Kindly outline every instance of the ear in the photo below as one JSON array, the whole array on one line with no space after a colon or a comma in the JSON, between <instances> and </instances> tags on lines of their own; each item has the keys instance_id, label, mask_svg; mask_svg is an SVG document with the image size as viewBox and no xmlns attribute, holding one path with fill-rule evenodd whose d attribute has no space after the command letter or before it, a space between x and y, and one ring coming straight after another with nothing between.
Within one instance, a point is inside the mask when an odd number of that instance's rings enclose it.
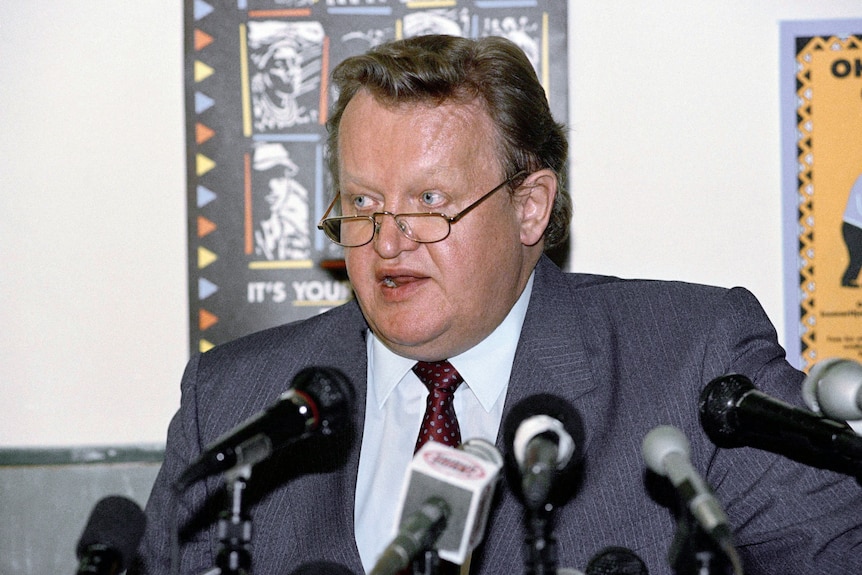
<instances>
[{"instance_id":1,"label":"ear","mask_svg":"<svg viewBox=\"0 0 862 575\"><path fill-rule=\"evenodd\" d=\"M540 241L548 224L556 195L558 182L556 174L551 169L544 169L531 173L516 191L514 197L520 220L520 237L522 245L533 246Z\"/></svg>"}]
</instances>

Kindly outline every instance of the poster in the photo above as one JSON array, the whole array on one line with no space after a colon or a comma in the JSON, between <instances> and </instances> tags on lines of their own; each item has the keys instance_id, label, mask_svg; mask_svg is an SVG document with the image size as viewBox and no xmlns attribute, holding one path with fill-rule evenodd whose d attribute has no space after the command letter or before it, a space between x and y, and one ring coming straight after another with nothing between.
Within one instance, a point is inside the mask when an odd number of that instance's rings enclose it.
<instances>
[{"instance_id":1,"label":"poster","mask_svg":"<svg viewBox=\"0 0 862 575\"><path fill-rule=\"evenodd\" d=\"M553 0L185 0L185 58L190 328L190 352L202 351L248 333L314 315L350 300L352 293L343 268L342 251L315 227L332 196L324 163L325 124L329 107L336 97L328 85L328 74L339 61L386 41L428 33L441 33L476 38L491 35L507 36L525 50L546 90L556 120L567 122L567 88L566 3Z\"/></svg>"},{"instance_id":2,"label":"poster","mask_svg":"<svg viewBox=\"0 0 862 575\"><path fill-rule=\"evenodd\" d=\"M790 362L806 371L817 362L832 357L862 360L862 193L862 20L783 22L781 29L782 49L783 189L787 346Z\"/></svg>"}]
</instances>

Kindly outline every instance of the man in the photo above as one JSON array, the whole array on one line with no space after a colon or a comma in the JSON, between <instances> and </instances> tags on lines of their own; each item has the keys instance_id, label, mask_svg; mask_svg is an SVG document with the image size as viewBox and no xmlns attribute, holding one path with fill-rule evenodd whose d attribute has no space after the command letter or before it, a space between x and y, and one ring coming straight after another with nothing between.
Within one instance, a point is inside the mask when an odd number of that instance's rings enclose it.
<instances>
[{"instance_id":1,"label":"man","mask_svg":"<svg viewBox=\"0 0 862 575\"><path fill-rule=\"evenodd\" d=\"M700 392L707 382L726 373L745 373L763 392L796 403L802 375L786 362L772 326L750 292L668 282L631 281L561 272L542 252L565 240L571 205L562 183L567 148L563 131L552 119L541 87L524 53L506 40L426 36L388 44L340 64L332 75L340 96L329 124L330 165L337 194L320 227L342 245L356 300L312 319L236 340L192 359L183 378L183 403L169 430L165 462L147 508L150 522L140 553L151 573L167 572L172 518L184 526L180 573L197 574L213 564L220 545L214 527L221 477L204 480L177 497L168 487L208 443L272 403L301 368L318 365L341 369L357 388L353 433L321 447L303 444L254 468L246 500L254 529L251 551L254 573L287 573L310 561L336 562L358 573L369 570L392 535L397 494L413 452L428 393L412 370L417 361L449 362L465 381L455 390L454 405L462 439L486 438L503 449L501 422L520 401L540 393L557 395L580 413L585 432L578 478L568 487L570 499L555 510L553 525L561 566L580 569L605 546L623 546L640 555L653 575L674 572L666 559L678 527L672 503L661 494L667 482L645 473L639 447L646 432L663 423L679 427L692 442L692 465L707 478L725 506L748 574L857 573L862 565L862 494L853 479L751 448L717 449L701 429L696 412ZM524 510L506 483L501 484L483 543L472 555L470 572L485 575L521 572L524 564Z\"/></svg>"}]
</instances>

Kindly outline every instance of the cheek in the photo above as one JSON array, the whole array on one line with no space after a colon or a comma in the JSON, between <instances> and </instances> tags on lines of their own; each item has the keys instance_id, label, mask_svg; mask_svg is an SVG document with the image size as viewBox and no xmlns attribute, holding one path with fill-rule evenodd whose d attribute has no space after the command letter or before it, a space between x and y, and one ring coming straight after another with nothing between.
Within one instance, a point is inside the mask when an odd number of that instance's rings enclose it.
<instances>
[{"instance_id":1,"label":"cheek","mask_svg":"<svg viewBox=\"0 0 862 575\"><path fill-rule=\"evenodd\" d=\"M362 256L361 248L344 248L344 257L345 265L349 280L355 289L361 289L361 286L368 283L371 267L367 259Z\"/></svg>"}]
</instances>

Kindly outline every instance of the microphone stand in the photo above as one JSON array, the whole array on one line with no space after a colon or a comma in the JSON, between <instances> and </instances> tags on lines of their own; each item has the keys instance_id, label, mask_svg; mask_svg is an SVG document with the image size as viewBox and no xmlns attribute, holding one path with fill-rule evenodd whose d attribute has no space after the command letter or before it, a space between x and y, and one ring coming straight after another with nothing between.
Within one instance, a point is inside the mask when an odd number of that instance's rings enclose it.
<instances>
[{"instance_id":1,"label":"microphone stand","mask_svg":"<svg viewBox=\"0 0 862 575\"><path fill-rule=\"evenodd\" d=\"M526 575L555 575L557 571L557 555L556 542L551 533L551 514L553 507L551 503L547 503L543 509L528 509L526 520L527 529L526 544Z\"/></svg>"},{"instance_id":2,"label":"microphone stand","mask_svg":"<svg viewBox=\"0 0 862 575\"><path fill-rule=\"evenodd\" d=\"M735 572L735 568L726 553L702 527L685 505L681 505L683 511L677 523L677 529L668 556L669 563L677 575L725 575Z\"/></svg>"},{"instance_id":3,"label":"microphone stand","mask_svg":"<svg viewBox=\"0 0 862 575\"><path fill-rule=\"evenodd\" d=\"M251 474L252 464L243 464L225 472L227 488L227 506L219 515L218 528L218 534L221 545L216 557L215 567L200 575L251 575L251 554L249 548L251 537L252 526L250 517L243 507L242 497Z\"/></svg>"}]
</instances>

